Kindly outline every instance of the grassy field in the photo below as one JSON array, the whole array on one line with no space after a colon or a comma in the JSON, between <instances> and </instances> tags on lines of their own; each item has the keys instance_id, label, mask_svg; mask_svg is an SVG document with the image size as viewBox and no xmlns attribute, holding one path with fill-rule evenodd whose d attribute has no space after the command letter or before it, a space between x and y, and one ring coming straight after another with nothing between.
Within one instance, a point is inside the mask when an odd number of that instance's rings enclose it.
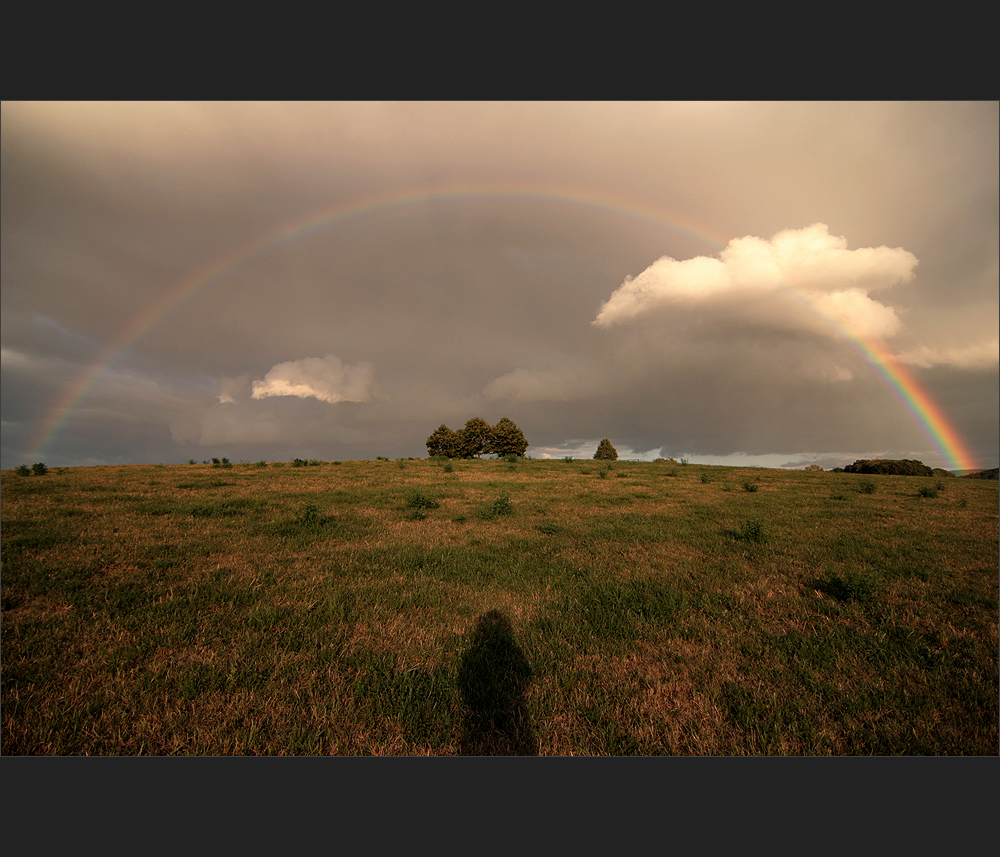
<instances>
[{"instance_id":1,"label":"grassy field","mask_svg":"<svg viewBox=\"0 0 1000 857\"><path fill-rule=\"evenodd\" d=\"M658 462L377 460L348 462L70 468L39 475L2 474L2 751L6 754L391 755L997 755L998 750L998 486L996 481L731 468Z\"/></svg>"}]
</instances>

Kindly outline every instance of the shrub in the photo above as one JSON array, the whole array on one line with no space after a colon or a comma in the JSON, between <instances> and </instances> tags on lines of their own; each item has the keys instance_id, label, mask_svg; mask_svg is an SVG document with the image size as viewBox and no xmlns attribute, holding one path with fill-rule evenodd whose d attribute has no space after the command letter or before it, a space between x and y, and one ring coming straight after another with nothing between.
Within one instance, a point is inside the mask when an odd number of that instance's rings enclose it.
<instances>
[{"instance_id":1,"label":"shrub","mask_svg":"<svg viewBox=\"0 0 1000 857\"><path fill-rule=\"evenodd\" d=\"M764 542L766 539L766 534L762 522L756 519L747 519L742 525L738 535L741 540L757 544Z\"/></svg>"},{"instance_id":2,"label":"shrub","mask_svg":"<svg viewBox=\"0 0 1000 857\"><path fill-rule=\"evenodd\" d=\"M919 496L927 498L936 498L938 495L938 488L929 486L922 486L918 492Z\"/></svg>"},{"instance_id":3,"label":"shrub","mask_svg":"<svg viewBox=\"0 0 1000 857\"><path fill-rule=\"evenodd\" d=\"M858 460L844 468L844 472L866 474L899 475L934 476L933 469L919 461L906 459L902 460L878 459L880 460Z\"/></svg>"},{"instance_id":4,"label":"shrub","mask_svg":"<svg viewBox=\"0 0 1000 857\"><path fill-rule=\"evenodd\" d=\"M617 460L618 454L616 450L611 443L609 439L606 438L601 440L597 449L593 457L596 460Z\"/></svg>"},{"instance_id":5,"label":"shrub","mask_svg":"<svg viewBox=\"0 0 1000 857\"><path fill-rule=\"evenodd\" d=\"M874 592L874 588L871 582L856 572L847 571L842 575L834 575L821 582L820 587L827 594L839 601L844 602L856 601L861 602L869 600Z\"/></svg>"},{"instance_id":6,"label":"shrub","mask_svg":"<svg viewBox=\"0 0 1000 857\"><path fill-rule=\"evenodd\" d=\"M43 463L39 462L32 465L32 470L35 475L45 475L48 471L48 467Z\"/></svg>"},{"instance_id":7,"label":"shrub","mask_svg":"<svg viewBox=\"0 0 1000 857\"><path fill-rule=\"evenodd\" d=\"M877 488L877 483L872 479L862 479L858 486L860 493L867 494L872 494L876 492Z\"/></svg>"},{"instance_id":8,"label":"shrub","mask_svg":"<svg viewBox=\"0 0 1000 857\"><path fill-rule=\"evenodd\" d=\"M480 510L477 516L482 520L493 520L497 517L511 515L514 510L513 505L507 495L502 495Z\"/></svg>"},{"instance_id":9,"label":"shrub","mask_svg":"<svg viewBox=\"0 0 1000 857\"><path fill-rule=\"evenodd\" d=\"M752 480L746 480L743 484L743 489L748 492L752 493L759 490L759 485L756 481Z\"/></svg>"},{"instance_id":10,"label":"shrub","mask_svg":"<svg viewBox=\"0 0 1000 857\"><path fill-rule=\"evenodd\" d=\"M440 505L439 501L418 491L413 491L408 496L406 502L406 507L411 510L420 510L438 508Z\"/></svg>"},{"instance_id":11,"label":"shrub","mask_svg":"<svg viewBox=\"0 0 1000 857\"><path fill-rule=\"evenodd\" d=\"M310 529L318 528L323 523L324 519L318 506L312 502L305 503L297 516L297 522L304 527Z\"/></svg>"}]
</instances>

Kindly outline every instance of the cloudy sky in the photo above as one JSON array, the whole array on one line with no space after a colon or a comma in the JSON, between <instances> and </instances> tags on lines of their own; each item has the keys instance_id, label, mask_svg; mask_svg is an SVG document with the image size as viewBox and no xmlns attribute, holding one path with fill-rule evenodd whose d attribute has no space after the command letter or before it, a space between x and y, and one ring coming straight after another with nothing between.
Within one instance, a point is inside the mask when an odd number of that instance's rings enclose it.
<instances>
[{"instance_id":1,"label":"cloudy sky","mask_svg":"<svg viewBox=\"0 0 1000 857\"><path fill-rule=\"evenodd\" d=\"M606 436L624 457L787 467L844 465L863 457L916 458L934 466L998 465L998 105L994 102L914 103L521 103L40 103L4 102L2 111L2 468L43 461L50 466L184 462L226 456L233 462L426 456L425 440L437 426L510 417L524 430L532 457L590 457Z\"/></svg>"}]
</instances>

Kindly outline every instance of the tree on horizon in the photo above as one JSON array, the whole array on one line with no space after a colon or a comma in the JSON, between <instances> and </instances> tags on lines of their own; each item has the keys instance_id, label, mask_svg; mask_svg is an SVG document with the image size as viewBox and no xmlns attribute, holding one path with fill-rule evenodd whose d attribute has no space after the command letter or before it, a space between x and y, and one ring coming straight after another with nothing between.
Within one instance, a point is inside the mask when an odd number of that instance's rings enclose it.
<instances>
[{"instance_id":1,"label":"tree on horizon","mask_svg":"<svg viewBox=\"0 0 1000 857\"><path fill-rule=\"evenodd\" d=\"M467 421L464 427L458 431L457 450L457 456L463 458L481 457L483 453L488 452L492 437L492 428L483 418L475 417Z\"/></svg>"},{"instance_id":2,"label":"tree on horizon","mask_svg":"<svg viewBox=\"0 0 1000 857\"><path fill-rule=\"evenodd\" d=\"M601 440L597 450L594 455L594 460L617 460L618 456L617 451L611 443L609 439L606 438Z\"/></svg>"},{"instance_id":3,"label":"tree on horizon","mask_svg":"<svg viewBox=\"0 0 1000 857\"><path fill-rule=\"evenodd\" d=\"M492 429L492 436L487 451L502 457L509 455L523 456L529 444L522 431L513 421L506 417L502 417Z\"/></svg>"},{"instance_id":4,"label":"tree on horizon","mask_svg":"<svg viewBox=\"0 0 1000 857\"><path fill-rule=\"evenodd\" d=\"M453 458L457 456L458 437L458 433L452 430L443 423L427 438L426 444L428 451L429 457L442 456Z\"/></svg>"}]
</instances>

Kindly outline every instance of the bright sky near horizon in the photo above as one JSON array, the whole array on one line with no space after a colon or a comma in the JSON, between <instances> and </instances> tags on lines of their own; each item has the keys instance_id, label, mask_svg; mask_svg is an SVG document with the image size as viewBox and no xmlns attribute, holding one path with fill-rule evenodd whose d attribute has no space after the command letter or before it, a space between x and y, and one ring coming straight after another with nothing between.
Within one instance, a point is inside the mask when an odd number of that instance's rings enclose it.
<instances>
[{"instance_id":1,"label":"bright sky near horizon","mask_svg":"<svg viewBox=\"0 0 1000 857\"><path fill-rule=\"evenodd\" d=\"M442 422L457 430L471 417L511 418L523 429L534 457L589 457L607 436L623 458L685 457L695 462L831 468L862 458L913 458L948 469L998 466L1000 267L998 263L998 104L994 102L296 102L2 103L2 313L0 319L2 466L176 463L224 456L235 461L426 456L425 438Z\"/></svg>"}]
</instances>

